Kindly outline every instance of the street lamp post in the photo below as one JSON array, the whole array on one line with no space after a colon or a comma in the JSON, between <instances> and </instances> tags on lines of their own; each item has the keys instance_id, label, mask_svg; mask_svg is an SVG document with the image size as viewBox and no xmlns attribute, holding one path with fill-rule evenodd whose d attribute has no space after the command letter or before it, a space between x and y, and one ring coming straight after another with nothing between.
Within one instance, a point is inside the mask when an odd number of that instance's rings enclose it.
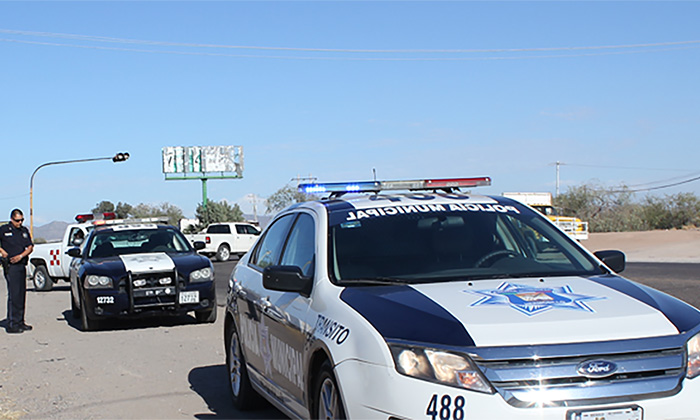
<instances>
[{"instance_id":1,"label":"street lamp post","mask_svg":"<svg viewBox=\"0 0 700 420\"><path fill-rule=\"evenodd\" d=\"M46 166L62 164L85 162L104 160L111 160L116 163L125 161L130 157L129 153L125 152L121 152L110 157L106 157L94 158L59 161L45 163L37 167L32 174L30 180L30 233L32 238L34 237L33 230L33 181L34 177L38 170Z\"/></svg>"}]
</instances>

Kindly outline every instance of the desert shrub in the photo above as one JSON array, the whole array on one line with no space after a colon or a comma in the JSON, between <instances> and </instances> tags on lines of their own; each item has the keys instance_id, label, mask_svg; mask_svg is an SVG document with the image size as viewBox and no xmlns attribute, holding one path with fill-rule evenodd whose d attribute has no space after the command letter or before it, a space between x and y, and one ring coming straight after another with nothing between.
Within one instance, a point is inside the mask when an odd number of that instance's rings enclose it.
<instances>
[{"instance_id":1,"label":"desert shrub","mask_svg":"<svg viewBox=\"0 0 700 420\"><path fill-rule=\"evenodd\" d=\"M570 187L565 193L556 197L554 204L565 216L575 216L589 223L589 232L608 232L631 231L662 229L677 229L700 226L700 200L692 193L680 193L661 197L655 196L646 196L640 201L634 201L634 193L624 186L605 188L593 183Z\"/></svg>"}]
</instances>

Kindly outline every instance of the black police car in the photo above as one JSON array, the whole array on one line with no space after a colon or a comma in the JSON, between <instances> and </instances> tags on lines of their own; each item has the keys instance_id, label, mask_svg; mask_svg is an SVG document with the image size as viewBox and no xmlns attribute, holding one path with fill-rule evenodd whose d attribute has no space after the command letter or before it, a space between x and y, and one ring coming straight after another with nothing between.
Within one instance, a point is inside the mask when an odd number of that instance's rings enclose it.
<instances>
[{"instance_id":1,"label":"black police car","mask_svg":"<svg viewBox=\"0 0 700 420\"><path fill-rule=\"evenodd\" d=\"M198 254L178 229L169 225L158 224L156 219L141 219L137 220L108 221L92 230L80 248L70 248L66 254L76 258L72 261L70 272L72 313L75 318L81 317L83 330L92 330L98 328L100 320L111 318L130 318L151 315L183 314L193 311L198 322L214 323L216 319L216 302L213 267L209 259Z\"/></svg>"}]
</instances>

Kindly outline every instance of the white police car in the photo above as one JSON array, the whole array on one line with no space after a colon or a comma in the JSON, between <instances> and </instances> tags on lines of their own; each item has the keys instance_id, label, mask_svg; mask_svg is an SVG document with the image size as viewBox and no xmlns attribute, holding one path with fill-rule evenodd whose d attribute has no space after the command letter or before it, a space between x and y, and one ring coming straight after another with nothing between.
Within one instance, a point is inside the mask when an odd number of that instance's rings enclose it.
<instances>
[{"instance_id":1,"label":"white police car","mask_svg":"<svg viewBox=\"0 0 700 420\"><path fill-rule=\"evenodd\" d=\"M230 279L225 326L225 342L233 405L246 410L258 393L293 418L420 419L436 420L501 419L613 420L699 419L700 411L700 311L672 297L616 275L624 269L624 255L618 251L602 251L592 255L536 211L511 199L458 193L454 188L490 184L490 178L378 182L300 186L304 191L331 192L330 198L295 205L278 214L248 254L240 260ZM412 190L405 194L378 194L389 189ZM343 193L372 192L344 197Z\"/></svg>"}]
</instances>

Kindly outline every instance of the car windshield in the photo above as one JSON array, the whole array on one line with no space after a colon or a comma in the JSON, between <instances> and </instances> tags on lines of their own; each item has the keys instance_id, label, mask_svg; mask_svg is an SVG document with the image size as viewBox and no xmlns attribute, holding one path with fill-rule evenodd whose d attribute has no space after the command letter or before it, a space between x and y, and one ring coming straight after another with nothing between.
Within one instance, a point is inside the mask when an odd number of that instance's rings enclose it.
<instances>
[{"instance_id":1,"label":"car windshield","mask_svg":"<svg viewBox=\"0 0 700 420\"><path fill-rule=\"evenodd\" d=\"M403 212L394 207L359 210L335 210L330 215L329 258L331 275L335 282L344 284L415 283L503 278L602 274L602 270L596 261L577 247L569 238L541 216L524 206L479 205L461 206L409 206L414 208L423 207L424 212Z\"/></svg>"},{"instance_id":2,"label":"car windshield","mask_svg":"<svg viewBox=\"0 0 700 420\"><path fill-rule=\"evenodd\" d=\"M119 255L145 253L158 252L178 253L191 252L192 248L179 231L170 228L160 229L154 226L134 229L129 229L116 227L112 230L108 230L96 232L88 246L87 253L88 258L105 258Z\"/></svg>"}]
</instances>

